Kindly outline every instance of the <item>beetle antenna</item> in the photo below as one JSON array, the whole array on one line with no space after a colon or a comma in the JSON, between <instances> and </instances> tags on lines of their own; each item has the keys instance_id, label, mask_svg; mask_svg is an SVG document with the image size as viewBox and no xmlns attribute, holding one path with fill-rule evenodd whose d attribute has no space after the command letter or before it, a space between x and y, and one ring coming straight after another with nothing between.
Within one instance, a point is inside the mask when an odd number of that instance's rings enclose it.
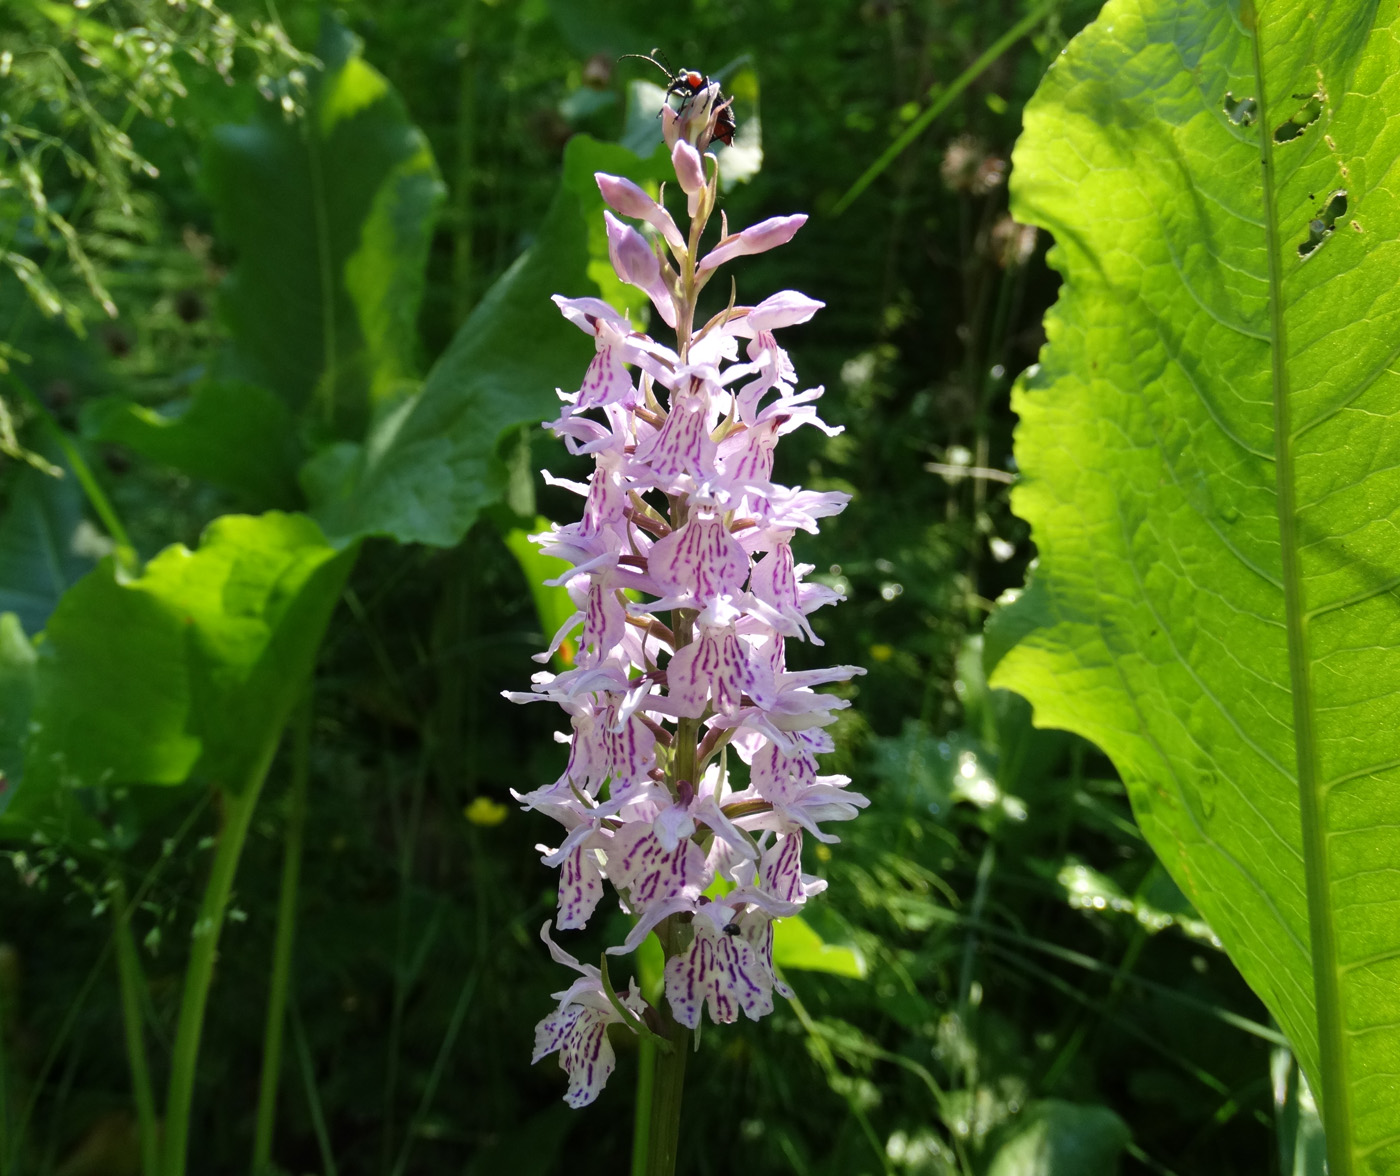
<instances>
[{"instance_id":1,"label":"beetle antenna","mask_svg":"<svg viewBox=\"0 0 1400 1176\"><path fill-rule=\"evenodd\" d=\"M630 54L623 54L617 60L631 59L645 60L652 64L666 75L668 79L671 77L671 71L667 66L662 64L655 55L661 51L654 48L651 55Z\"/></svg>"}]
</instances>

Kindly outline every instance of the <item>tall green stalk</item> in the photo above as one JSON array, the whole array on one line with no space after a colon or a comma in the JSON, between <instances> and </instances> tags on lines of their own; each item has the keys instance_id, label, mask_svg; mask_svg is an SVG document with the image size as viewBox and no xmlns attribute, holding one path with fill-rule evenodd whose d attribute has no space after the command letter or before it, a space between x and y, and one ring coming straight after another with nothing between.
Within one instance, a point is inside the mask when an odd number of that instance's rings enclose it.
<instances>
[{"instance_id":1,"label":"tall green stalk","mask_svg":"<svg viewBox=\"0 0 1400 1176\"><path fill-rule=\"evenodd\" d=\"M252 1165L253 1176L257 1176L269 1167L275 1124L288 991L295 936L298 895L307 807L312 714L310 690L292 717L293 759L282 874L266 1020Z\"/></svg>"},{"instance_id":2,"label":"tall green stalk","mask_svg":"<svg viewBox=\"0 0 1400 1176\"><path fill-rule=\"evenodd\" d=\"M630 1176L647 1176L647 1149L650 1130L656 1071L656 1058L658 1051L654 1042L648 1038L640 1038L638 1042L638 1072Z\"/></svg>"},{"instance_id":3,"label":"tall green stalk","mask_svg":"<svg viewBox=\"0 0 1400 1176\"><path fill-rule=\"evenodd\" d=\"M686 1063L691 1045L691 1031L676 1023L666 1000L662 999L655 1004L662 1023L660 1035L672 1043L672 1049L649 1048L651 1076L642 1082L649 1087L649 1113L646 1129L644 1166L639 1168L634 1154L633 1176L673 1176L676 1165ZM681 940L689 930L671 915L656 929L668 960L683 949ZM639 1122L634 1142L640 1145L642 1132Z\"/></svg>"},{"instance_id":4,"label":"tall green stalk","mask_svg":"<svg viewBox=\"0 0 1400 1176\"><path fill-rule=\"evenodd\" d=\"M141 1004L141 995L146 983L130 924L131 906L125 884L119 876L114 876L111 885L111 907L122 1011L133 1096L137 1113L142 1176L160 1176L159 1133L144 1037L144 1020Z\"/></svg>"},{"instance_id":5,"label":"tall green stalk","mask_svg":"<svg viewBox=\"0 0 1400 1176\"><path fill-rule=\"evenodd\" d=\"M204 1018L216 963L218 943L241 853L278 739L270 739L241 791L226 790L221 793L222 821L209 878L193 934L193 947L187 971L173 1052L170 1084L167 1099L163 1176L185 1176L192 1103Z\"/></svg>"}]
</instances>

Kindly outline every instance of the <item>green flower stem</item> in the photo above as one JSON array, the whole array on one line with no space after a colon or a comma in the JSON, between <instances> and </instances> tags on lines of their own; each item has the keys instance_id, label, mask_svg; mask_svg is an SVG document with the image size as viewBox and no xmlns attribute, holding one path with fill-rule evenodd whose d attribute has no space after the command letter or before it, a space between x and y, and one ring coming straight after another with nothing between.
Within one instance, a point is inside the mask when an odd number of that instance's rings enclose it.
<instances>
[{"instance_id":1,"label":"green flower stem","mask_svg":"<svg viewBox=\"0 0 1400 1176\"><path fill-rule=\"evenodd\" d=\"M146 984L130 923L131 906L124 882L114 875L111 886L111 907L122 1011L133 1096L137 1112L142 1176L160 1176L159 1134L144 1037L144 1021L141 1004L141 993Z\"/></svg>"},{"instance_id":2,"label":"green flower stem","mask_svg":"<svg viewBox=\"0 0 1400 1176\"><path fill-rule=\"evenodd\" d=\"M218 943L237 868L253 815L278 739L270 741L241 791L226 790L221 793L222 821L210 875L193 934L193 947L187 971L172 1059L172 1069L166 1109L165 1163L162 1176L185 1176L191 1111L203 1023L217 956Z\"/></svg>"},{"instance_id":3,"label":"green flower stem","mask_svg":"<svg viewBox=\"0 0 1400 1176\"><path fill-rule=\"evenodd\" d=\"M658 1051L654 1042L646 1038L640 1038L638 1044L638 1071L631 1167L631 1176L647 1176L647 1146L650 1133L656 1062Z\"/></svg>"},{"instance_id":4,"label":"green flower stem","mask_svg":"<svg viewBox=\"0 0 1400 1176\"><path fill-rule=\"evenodd\" d=\"M285 838L284 856L266 1020L252 1165L253 1176L268 1170L275 1124L288 991L296 927L296 916L307 805L312 714L310 690L293 715L292 775Z\"/></svg>"},{"instance_id":5,"label":"green flower stem","mask_svg":"<svg viewBox=\"0 0 1400 1176\"><path fill-rule=\"evenodd\" d=\"M649 1102L645 1144L645 1165L639 1168L634 1154L633 1176L673 1176L676 1165L686 1063L690 1048L690 1032L674 1020L668 1003L664 998L656 1002L662 1025L660 1035L671 1042L673 1048L668 1051L658 1049L644 1041L643 1062L650 1062L651 1076L639 1085L639 1102L643 1085L649 1086ZM690 929L671 915L656 929L668 960L683 950L683 939ZM635 1142L641 1143L640 1107Z\"/></svg>"}]
</instances>

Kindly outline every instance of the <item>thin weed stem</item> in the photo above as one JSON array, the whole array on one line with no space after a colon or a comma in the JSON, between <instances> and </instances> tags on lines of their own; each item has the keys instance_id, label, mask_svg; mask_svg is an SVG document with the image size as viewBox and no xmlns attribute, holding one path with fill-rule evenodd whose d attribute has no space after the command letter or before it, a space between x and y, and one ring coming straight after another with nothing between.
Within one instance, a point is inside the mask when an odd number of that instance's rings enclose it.
<instances>
[{"instance_id":1,"label":"thin weed stem","mask_svg":"<svg viewBox=\"0 0 1400 1176\"><path fill-rule=\"evenodd\" d=\"M326 1126L324 1112L315 1079L314 1067L302 1020L297 1006L294 1000L289 1008L294 1047L306 1095L308 1108L320 1155L321 1164L326 1176L338 1176L338 1171Z\"/></svg>"},{"instance_id":2,"label":"thin weed stem","mask_svg":"<svg viewBox=\"0 0 1400 1176\"><path fill-rule=\"evenodd\" d=\"M160 1176L159 1134L144 1036L144 1021L141 998L147 984L135 943L130 921L132 909L124 882L115 873L111 881L111 906L122 1012L133 1097L137 1113L142 1173L146 1176Z\"/></svg>"},{"instance_id":3,"label":"thin weed stem","mask_svg":"<svg viewBox=\"0 0 1400 1176\"><path fill-rule=\"evenodd\" d=\"M252 1164L252 1176L258 1176L269 1167L275 1125L288 992L295 938L297 905L307 807L312 717L311 687L292 717L292 776L289 796L283 865L267 1011Z\"/></svg>"},{"instance_id":4,"label":"thin weed stem","mask_svg":"<svg viewBox=\"0 0 1400 1176\"><path fill-rule=\"evenodd\" d=\"M32 1090L10 1138L0 1138L1 1164L12 1170L17 1168L20 1148L49 1077L86 1004L87 999L106 967L109 956L114 949L115 937L109 936L78 992L68 1009L33 1083ZM148 870L130 904L133 909L138 908L158 878L162 866L173 854L173 848L180 845L203 813L208 802L207 796L195 804L170 842L171 852L163 855L159 861Z\"/></svg>"}]
</instances>

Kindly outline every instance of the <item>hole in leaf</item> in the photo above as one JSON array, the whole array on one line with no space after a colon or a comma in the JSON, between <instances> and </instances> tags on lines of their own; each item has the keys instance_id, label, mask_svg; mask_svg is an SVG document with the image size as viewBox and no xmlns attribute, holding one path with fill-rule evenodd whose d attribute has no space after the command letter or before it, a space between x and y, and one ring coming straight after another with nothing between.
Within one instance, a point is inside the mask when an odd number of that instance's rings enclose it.
<instances>
[{"instance_id":1,"label":"hole in leaf","mask_svg":"<svg viewBox=\"0 0 1400 1176\"><path fill-rule=\"evenodd\" d=\"M1252 125L1257 116L1258 104L1255 98L1247 97L1236 99L1232 92L1227 92L1223 101L1223 110L1230 122L1235 125L1246 126Z\"/></svg>"},{"instance_id":2,"label":"hole in leaf","mask_svg":"<svg viewBox=\"0 0 1400 1176\"><path fill-rule=\"evenodd\" d=\"M1299 137L1320 117L1322 110L1322 99L1320 94L1294 94L1294 98L1303 103L1292 117L1277 127L1273 134L1274 141L1280 144L1291 141Z\"/></svg>"},{"instance_id":3,"label":"hole in leaf","mask_svg":"<svg viewBox=\"0 0 1400 1176\"><path fill-rule=\"evenodd\" d=\"M1337 220L1345 215L1348 207L1347 192L1340 189L1330 193L1323 206L1309 223L1309 231L1308 238L1298 246L1298 255L1304 259L1312 255L1333 231Z\"/></svg>"}]
</instances>

